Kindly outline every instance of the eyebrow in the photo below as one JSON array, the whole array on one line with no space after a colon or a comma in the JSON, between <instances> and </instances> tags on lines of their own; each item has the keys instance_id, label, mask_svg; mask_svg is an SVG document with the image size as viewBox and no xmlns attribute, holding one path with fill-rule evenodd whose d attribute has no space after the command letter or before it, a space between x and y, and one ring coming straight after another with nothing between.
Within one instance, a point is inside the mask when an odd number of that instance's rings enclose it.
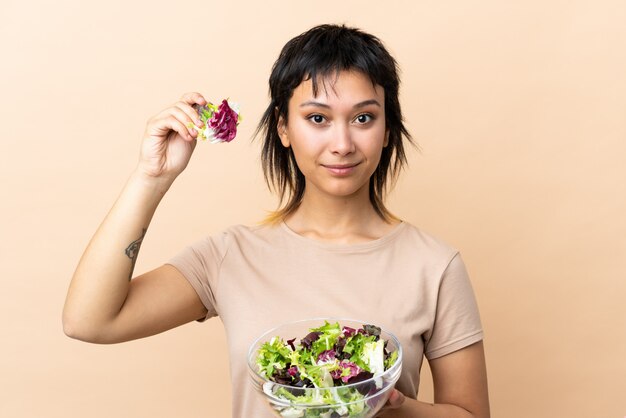
<instances>
[{"instance_id":1,"label":"eyebrow","mask_svg":"<svg viewBox=\"0 0 626 418\"><path fill-rule=\"evenodd\" d=\"M358 103L354 105L354 108L361 108L370 105L375 105L379 107L381 107L380 103L376 100L374 99L370 99ZM327 104L321 102L313 101L306 101L300 105L300 107L311 106L315 106L330 109L331 107Z\"/></svg>"}]
</instances>

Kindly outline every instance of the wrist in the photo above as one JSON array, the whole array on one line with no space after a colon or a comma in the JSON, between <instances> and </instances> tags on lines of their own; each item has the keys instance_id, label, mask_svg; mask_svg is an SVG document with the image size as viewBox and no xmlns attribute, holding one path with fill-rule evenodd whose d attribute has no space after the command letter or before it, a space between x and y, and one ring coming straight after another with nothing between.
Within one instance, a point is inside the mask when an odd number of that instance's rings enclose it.
<instances>
[{"instance_id":1,"label":"wrist","mask_svg":"<svg viewBox=\"0 0 626 418\"><path fill-rule=\"evenodd\" d=\"M128 182L149 192L154 193L162 197L169 189L176 178L155 177L145 173L138 166L131 175Z\"/></svg>"},{"instance_id":2,"label":"wrist","mask_svg":"<svg viewBox=\"0 0 626 418\"><path fill-rule=\"evenodd\" d=\"M130 176L127 183L127 187L143 195L147 198L155 199L159 202L167 192L174 182L174 178L155 177L141 171L138 167Z\"/></svg>"}]
</instances>

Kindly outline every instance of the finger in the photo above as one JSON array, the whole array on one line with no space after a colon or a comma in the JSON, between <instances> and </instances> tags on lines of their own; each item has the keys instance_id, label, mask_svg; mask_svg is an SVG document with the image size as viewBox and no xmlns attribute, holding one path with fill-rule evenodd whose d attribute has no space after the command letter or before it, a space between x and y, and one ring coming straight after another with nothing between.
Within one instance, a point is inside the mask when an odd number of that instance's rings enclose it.
<instances>
[{"instance_id":1,"label":"finger","mask_svg":"<svg viewBox=\"0 0 626 418\"><path fill-rule=\"evenodd\" d=\"M184 102L180 101L175 104L175 108L176 107L181 110L192 120L195 125L201 128L203 125L202 121L199 119L199 115L197 111L191 106Z\"/></svg>"},{"instance_id":2,"label":"finger","mask_svg":"<svg viewBox=\"0 0 626 418\"><path fill-rule=\"evenodd\" d=\"M174 105L169 111L171 115L175 117L179 121L186 127L190 135L195 136L197 131L193 127L189 127L189 125L197 125L196 120L193 115L191 117L182 109Z\"/></svg>"},{"instance_id":3,"label":"finger","mask_svg":"<svg viewBox=\"0 0 626 418\"><path fill-rule=\"evenodd\" d=\"M389 398L388 403L390 408L398 408L402 405L405 400L405 397L403 393L395 389L394 389L391 394Z\"/></svg>"},{"instance_id":4,"label":"finger","mask_svg":"<svg viewBox=\"0 0 626 418\"><path fill-rule=\"evenodd\" d=\"M200 93L196 92L191 92L187 93L184 93L180 100L190 105L197 104L204 105L208 103L207 101Z\"/></svg>"},{"instance_id":5,"label":"finger","mask_svg":"<svg viewBox=\"0 0 626 418\"><path fill-rule=\"evenodd\" d=\"M188 141L191 141L195 139L190 133L188 128L179 120L173 115L168 115L157 121L157 125L156 128L162 131L165 130L172 130L176 132L184 139Z\"/></svg>"}]
</instances>

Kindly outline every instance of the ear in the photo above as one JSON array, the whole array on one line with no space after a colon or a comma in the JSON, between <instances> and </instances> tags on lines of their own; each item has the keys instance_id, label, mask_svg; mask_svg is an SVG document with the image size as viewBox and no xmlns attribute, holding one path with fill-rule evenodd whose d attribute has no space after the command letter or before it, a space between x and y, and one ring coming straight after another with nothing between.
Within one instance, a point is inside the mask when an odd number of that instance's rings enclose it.
<instances>
[{"instance_id":1,"label":"ear","mask_svg":"<svg viewBox=\"0 0 626 418\"><path fill-rule=\"evenodd\" d=\"M384 144L383 142L383 147L387 147L389 143L389 132L390 134L389 130L386 130L385 135Z\"/></svg>"},{"instance_id":2,"label":"ear","mask_svg":"<svg viewBox=\"0 0 626 418\"><path fill-rule=\"evenodd\" d=\"M282 144L285 148L289 148L290 144L287 133L287 128L285 119L281 114L279 117L278 115L277 130L278 134L280 138ZM278 109L275 109L275 113L278 114Z\"/></svg>"}]
</instances>

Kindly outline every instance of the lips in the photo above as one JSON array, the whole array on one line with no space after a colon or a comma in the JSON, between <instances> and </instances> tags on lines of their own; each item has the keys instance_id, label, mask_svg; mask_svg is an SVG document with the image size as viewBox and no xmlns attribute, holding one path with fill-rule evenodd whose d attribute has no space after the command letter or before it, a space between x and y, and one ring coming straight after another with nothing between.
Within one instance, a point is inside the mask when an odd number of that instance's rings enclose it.
<instances>
[{"instance_id":1,"label":"lips","mask_svg":"<svg viewBox=\"0 0 626 418\"><path fill-rule=\"evenodd\" d=\"M322 165L332 176L341 177L346 177L351 175L357 170L354 168L360 164L360 163L346 164L342 164Z\"/></svg>"},{"instance_id":2,"label":"lips","mask_svg":"<svg viewBox=\"0 0 626 418\"><path fill-rule=\"evenodd\" d=\"M325 165L323 164L324 167L335 169L344 169L353 167L359 164L360 163L354 163L352 164L341 164L329 165Z\"/></svg>"}]
</instances>

